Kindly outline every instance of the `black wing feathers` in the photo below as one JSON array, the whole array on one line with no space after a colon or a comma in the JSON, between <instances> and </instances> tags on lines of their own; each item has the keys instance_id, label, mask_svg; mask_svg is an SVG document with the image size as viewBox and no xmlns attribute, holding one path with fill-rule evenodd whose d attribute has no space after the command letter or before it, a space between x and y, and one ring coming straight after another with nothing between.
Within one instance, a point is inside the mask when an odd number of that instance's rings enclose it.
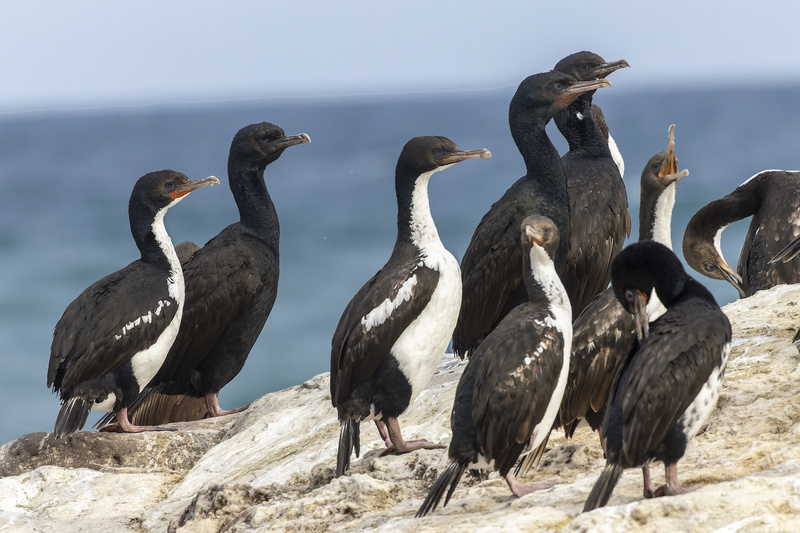
<instances>
[{"instance_id":1,"label":"black wing feathers","mask_svg":"<svg viewBox=\"0 0 800 533\"><path fill-rule=\"evenodd\" d=\"M671 307L669 312L653 323L650 335L642 341L631 361L627 379L620 381L617 397L621 400L622 412L624 453L632 464L641 464L644 456L663 440L697 395L713 370L721 361L720 347L730 342L730 327L726 317L716 306L701 300L695 299Z\"/></svg>"},{"instance_id":2,"label":"black wing feathers","mask_svg":"<svg viewBox=\"0 0 800 533\"><path fill-rule=\"evenodd\" d=\"M556 328L546 325L545 317L550 316L542 310L531 311L532 304L523 304L514 309L479 347L478 351L485 351L478 371L473 398L473 417L478 430L478 438L484 455L489 460L494 459L497 470L503 477L507 474L530 439L535 426L543 417L556 385L563 361L563 338Z\"/></svg>"},{"instance_id":3,"label":"black wing feathers","mask_svg":"<svg viewBox=\"0 0 800 533\"><path fill-rule=\"evenodd\" d=\"M82 382L101 377L131 359L137 352L151 346L177 313L177 303L169 297L167 276L163 269L136 260L126 267L99 280L86 289L67 308L55 328L48 373L48 384L58 390L70 390Z\"/></svg>"},{"instance_id":4,"label":"black wing feathers","mask_svg":"<svg viewBox=\"0 0 800 533\"><path fill-rule=\"evenodd\" d=\"M420 314L427 305L439 279L438 272L423 265L421 256L415 255L403 260L390 262L362 287L349 303L340 320L332 340L331 363L331 388L332 401L335 407L348 399L354 388L371 377L402 333ZM374 317L382 316L383 321L368 328L361 320L383 304L386 313L377 312ZM410 286L410 298L404 301L397 300L400 291L407 291ZM410 283L411 278L415 279L415 285ZM403 298L409 294L404 292Z\"/></svg>"},{"instance_id":5,"label":"black wing feathers","mask_svg":"<svg viewBox=\"0 0 800 533\"><path fill-rule=\"evenodd\" d=\"M178 336L164 364L154 379L153 383L167 382L178 379L198 366L209 354L231 324L241 316L255 296L268 290L269 309L277 296L277 281L279 274L278 259L275 253L260 241L241 232L224 231L195 253L183 267L186 286L186 298L183 318Z\"/></svg>"}]
</instances>

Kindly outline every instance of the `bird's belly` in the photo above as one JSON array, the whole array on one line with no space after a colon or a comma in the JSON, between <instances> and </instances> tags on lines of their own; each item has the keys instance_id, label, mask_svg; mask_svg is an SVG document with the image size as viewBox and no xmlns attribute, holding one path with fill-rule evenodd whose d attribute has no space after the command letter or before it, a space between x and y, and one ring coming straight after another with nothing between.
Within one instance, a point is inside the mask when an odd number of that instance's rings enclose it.
<instances>
[{"instance_id":1,"label":"bird's belly","mask_svg":"<svg viewBox=\"0 0 800 533\"><path fill-rule=\"evenodd\" d=\"M687 442L693 438L707 421L716 405L718 399L720 395L729 352L730 350L730 344L726 344L722 351L721 362L720 366L714 368L707 381L680 419Z\"/></svg>"},{"instance_id":2,"label":"bird's belly","mask_svg":"<svg viewBox=\"0 0 800 533\"><path fill-rule=\"evenodd\" d=\"M461 302L461 279L458 265L454 258L448 253L449 258L443 258L439 281L429 303L418 317L409 326L393 345L391 352L398 361L400 369L410 382L412 389L411 403L430 381L449 344L457 320Z\"/></svg>"},{"instance_id":3,"label":"bird's belly","mask_svg":"<svg viewBox=\"0 0 800 533\"><path fill-rule=\"evenodd\" d=\"M159 370L165 360L168 353L177 336L183 313L183 302L181 302L172 320L169 324L161 333L156 341L149 347L136 353L131 360L131 364L134 376L138 384L140 390L146 386Z\"/></svg>"}]
</instances>

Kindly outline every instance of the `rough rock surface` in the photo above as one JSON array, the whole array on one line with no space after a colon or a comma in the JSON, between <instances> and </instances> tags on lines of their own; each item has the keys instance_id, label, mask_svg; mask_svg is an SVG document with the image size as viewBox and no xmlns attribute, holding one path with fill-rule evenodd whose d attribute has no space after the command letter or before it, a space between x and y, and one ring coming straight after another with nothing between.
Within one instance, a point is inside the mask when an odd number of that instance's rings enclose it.
<instances>
[{"instance_id":1,"label":"rough rock surface","mask_svg":"<svg viewBox=\"0 0 800 533\"><path fill-rule=\"evenodd\" d=\"M402 456L379 457L384 447L373 426L363 424L361 459L353 459L350 474L333 479L338 426L329 398L327 373L298 386L262 397L243 413L226 418L173 425L178 431L131 435L83 432L57 442L45 433L27 435L0 448L0 531L207 532L314 531L632 531L800 531L800 401L800 354L790 341L800 323L800 286L781 286L724 307L734 326L734 345L721 398L706 431L698 435L678 469L683 486L697 490L685 495L647 500L643 499L640 470L625 471L607 507L581 515L582 506L604 463L596 435L582 426L571 441L555 433L541 464L525 481L551 481L555 487L516 499L495 473L482 482L465 474L450 503L422 520L412 518L436 476L447 466L446 450L426 450ZM464 363L446 356L432 384L401 419L405 437L449 441L449 410ZM663 471L658 463L653 466L654 483L663 482Z\"/></svg>"}]
</instances>

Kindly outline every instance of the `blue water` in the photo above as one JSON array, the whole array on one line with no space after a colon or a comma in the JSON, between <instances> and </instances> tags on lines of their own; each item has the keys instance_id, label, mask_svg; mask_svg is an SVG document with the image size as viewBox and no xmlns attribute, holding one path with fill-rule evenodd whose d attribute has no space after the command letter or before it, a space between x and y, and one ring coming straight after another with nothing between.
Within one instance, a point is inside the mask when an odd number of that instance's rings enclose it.
<instances>
[{"instance_id":1,"label":"blue water","mask_svg":"<svg viewBox=\"0 0 800 533\"><path fill-rule=\"evenodd\" d=\"M267 169L266 180L281 219L281 275L277 303L242 372L221 394L222 407L234 408L269 392L291 386L329 369L330 340L340 314L353 294L387 260L395 240L394 166L406 140L416 135L445 135L464 149L489 148L492 159L467 161L434 176L430 185L431 208L444 244L460 259L480 218L511 183L524 173L524 166L507 129L507 106L515 87L485 93L350 99L263 100L244 103L0 115L0 403L0 443L33 431L51 431L60 404L45 385L52 329L68 303L92 282L138 258L127 224L127 202L133 182L145 172L166 168L182 171L194 179L216 174L223 185L197 191L168 213L166 223L174 243L189 239L202 244L238 217L226 180L227 153L232 136L241 126L268 119L291 133L308 132L313 142L292 148ZM668 125L675 123L679 164L692 173L680 182L673 224L673 240L677 253L687 220L702 205L729 192L753 174L767 168L798 169L800 134L794 112L800 103L800 90L752 89L625 93L606 88L596 96L625 159L628 190L636 238L640 171L650 156L666 148ZM722 242L725 255L734 266L748 223L744 221L729 227ZM735 300L736 292L725 283L701 278L722 304ZM565 144L552 125L549 133L563 152Z\"/></svg>"}]
</instances>

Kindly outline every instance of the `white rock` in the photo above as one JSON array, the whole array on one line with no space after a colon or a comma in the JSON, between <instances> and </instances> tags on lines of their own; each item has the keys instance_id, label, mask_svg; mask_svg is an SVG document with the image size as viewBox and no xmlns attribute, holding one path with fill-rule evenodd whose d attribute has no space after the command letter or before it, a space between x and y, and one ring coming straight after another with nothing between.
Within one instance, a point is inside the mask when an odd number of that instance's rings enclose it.
<instances>
[{"instance_id":1,"label":"white rock","mask_svg":"<svg viewBox=\"0 0 800 533\"><path fill-rule=\"evenodd\" d=\"M330 404L327 373L304 384L263 397L231 422L202 421L183 424L175 434L112 436L121 439L141 439L143 454L171 438L199 444L217 438L195 463L190 453L177 469L168 461L133 457L114 467L114 461L96 460L103 447L89 447L90 434L75 440L93 453L95 469L40 466L29 472L0 479L0 531L159 531L185 532L328 531L558 531L800 531L800 403L796 399L800 386L800 355L790 341L800 323L800 286L780 286L724 307L734 326L734 345L723 391L707 430L698 436L679 465L680 481L694 493L646 501L642 496L641 472L635 468L624 473L607 507L581 515L582 506L604 463L597 438L587 427L580 427L571 442L556 434L539 468L527 481L552 481L555 487L516 499L496 474L481 483L466 475L448 505L423 519L412 518L437 474L447 466L446 450L426 450L403 456L379 457L384 446L372 424L362 425L362 458L353 460L349 475L333 480L338 430L335 411ZM449 413L457 382L465 363L446 357L430 386L400 420L405 437L449 441ZM5 466L21 459L10 444L0 448L0 462ZM654 483L663 481L663 468L653 464Z\"/></svg>"}]
</instances>

